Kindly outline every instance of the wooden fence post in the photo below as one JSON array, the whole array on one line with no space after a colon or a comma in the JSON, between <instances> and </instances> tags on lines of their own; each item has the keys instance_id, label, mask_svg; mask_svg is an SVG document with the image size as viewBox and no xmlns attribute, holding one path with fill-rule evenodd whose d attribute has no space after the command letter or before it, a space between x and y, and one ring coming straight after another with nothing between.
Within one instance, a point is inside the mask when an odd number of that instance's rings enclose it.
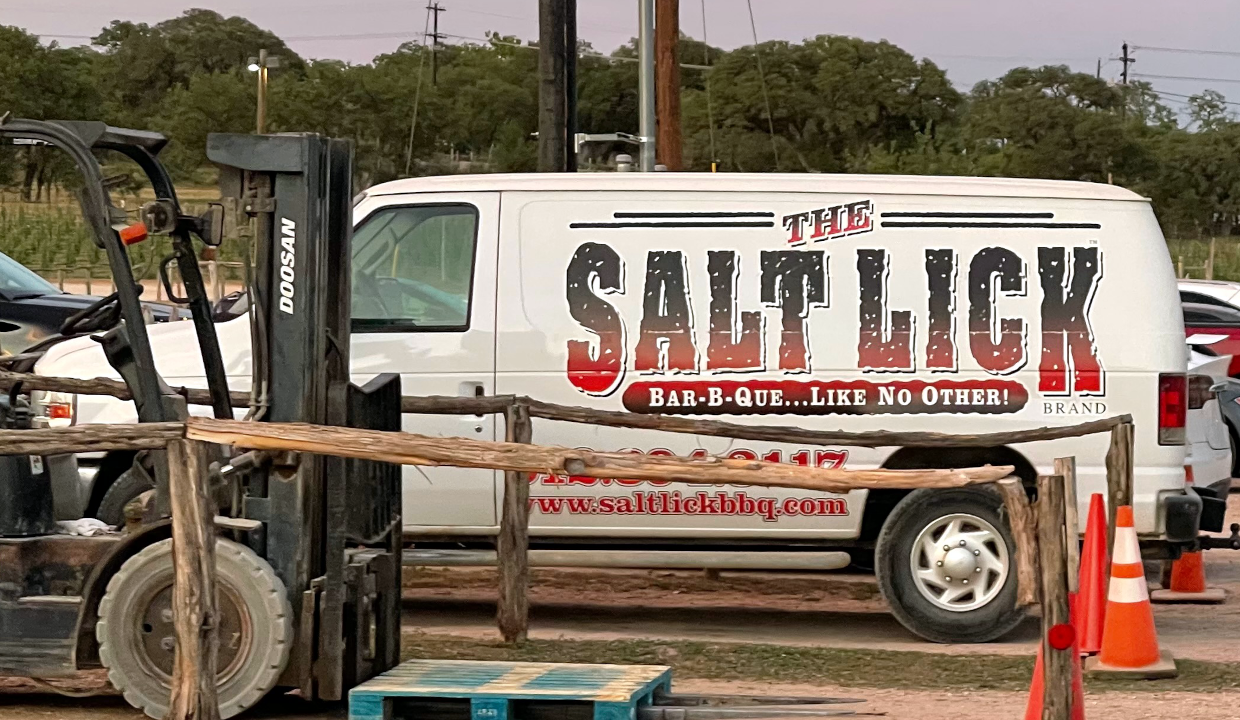
<instances>
[{"instance_id":1,"label":"wooden fence post","mask_svg":"<svg viewBox=\"0 0 1240 720\"><path fill-rule=\"evenodd\" d=\"M173 606L176 647L168 720L216 720L220 717L216 685L218 646L218 622L216 584L214 518L215 510L209 494L206 447L204 443L190 440L172 440L167 446L169 469L169 493L171 506L174 574Z\"/></svg>"},{"instance_id":2,"label":"wooden fence post","mask_svg":"<svg viewBox=\"0 0 1240 720\"><path fill-rule=\"evenodd\" d=\"M1003 496L1011 530L1016 542L1016 572L1018 592L1017 603L1024 608L1037 603L1040 583L1038 569L1036 525L1035 517L1023 484L1018 477L1008 477L995 483Z\"/></svg>"},{"instance_id":3,"label":"wooden fence post","mask_svg":"<svg viewBox=\"0 0 1240 720\"><path fill-rule=\"evenodd\" d=\"M1131 504L1133 491L1133 439L1134 427L1132 423L1122 423L1111 429L1110 444L1106 458L1107 482L1108 488L1107 507L1108 515L1107 542L1108 551L1113 553L1114 530L1117 507Z\"/></svg>"},{"instance_id":4,"label":"wooden fence post","mask_svg":"<svg viewBox=\"0 0 1240 720\"><path fill-rule=\"evenodd\" d=\"M1054 474L1063 477L1064 481L1065 526L1066 550L1068 580L1068 591L1073 594L1079 591L1080 541L1078 496L1076 484L1076 460L1074 456L1054 459Z\"/></svg>"},{"instance_id":5,"label":"wooden fence post","mask_svg":"<svg viewBox=\"0 0 1240 720\"><path fill-rule=\"evenodd\" d=\"M506 643L524 642L528 634L528 596L529 574L528 554L529 540L529 480L526 472L504 471L505 492L497 547L499 584L497 614L497 624ZM528 443L532 442L532 425L527 406L522 403L514 403L505 410L506 438L509 442Z\"/></svg>"},{"instance_id":6,"label":"wooden fence post","mask_svg":"<svg viewBox=\"0 0 1240 720\"><path fill-rule=\"evenodd\" d=\"M1070 625L1067 581L1067 557L1065 546L1064 477L1056 475L1038 477L1038 536L1041 582L1043 681L1043 720L1069 720L1073 695L1072 644L1069 640L1064 647L1056 647L1051 638L1061 632L1059 628Z\"/></svg>"}]
</instances>

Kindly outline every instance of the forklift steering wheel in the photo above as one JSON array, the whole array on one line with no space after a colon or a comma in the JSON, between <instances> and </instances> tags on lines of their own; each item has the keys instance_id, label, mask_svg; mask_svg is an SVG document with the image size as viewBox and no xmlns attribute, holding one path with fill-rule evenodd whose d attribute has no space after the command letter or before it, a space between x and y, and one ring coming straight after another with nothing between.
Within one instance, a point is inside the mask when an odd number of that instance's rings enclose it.
<instances>
[{"instance_id":1,"label":"forklift steering wheel","mask_svg":"<svg viewBox=\"0 0 1240 720\"><path fill-rule=\"evenodd\" d=\"M66 337L92 333L97 331L110 329L118 324L120 320L119 294L115 292L95 302L67 318L58 329L61 335Z\"/></svg>"}]
</instances>

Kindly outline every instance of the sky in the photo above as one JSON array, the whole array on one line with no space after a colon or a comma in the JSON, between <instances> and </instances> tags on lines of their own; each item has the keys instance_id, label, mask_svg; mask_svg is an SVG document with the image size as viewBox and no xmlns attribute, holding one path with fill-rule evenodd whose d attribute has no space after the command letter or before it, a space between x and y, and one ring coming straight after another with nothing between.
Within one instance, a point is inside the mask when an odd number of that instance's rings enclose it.
<instances>
[{"instance_id":1,"label":"sky","mask_svg":"<svg viewBox=\"0 0 1240 720\"><path fill-rule=\"evenodd\" d=\"M870 40L887 39L918 57L927 57L946 69L953 82L962 89L1019 65L1066 64L1079 71L1094 72L1100 59L1104 78L1119 79L1121 44L1128 42L1137 61L1130 70L1136 78L1142 75L1185 76L1212 80L1148 78L1172 108L1183 109L1183 97L1210 87L1226 95L1240 109L1240 2L1233 0L881 0L844 3L832 0L752 0L757 38L797 41L818 34L847 34ZM80 44L115 18L154 23L193 7L205 7L227 15L241 15L281 36L302 56L365 62L421 35L428 16L423 0L267 0L258 3L241 0L39 0L0 0L0 24L15 25L62 44ZM537 0L440 0L439 29L450 43L482 38L488 30L532 40L537 36ZM705 8L705 38L714 46L732 48L754 42L746 0L681 0L681 31L701 40ZM628 41L636 33L638 0L578 0L579 35L605 53ZM1221 52L1233 55L1172 52L1158 48Z\"/></svg>"}]
</instances>

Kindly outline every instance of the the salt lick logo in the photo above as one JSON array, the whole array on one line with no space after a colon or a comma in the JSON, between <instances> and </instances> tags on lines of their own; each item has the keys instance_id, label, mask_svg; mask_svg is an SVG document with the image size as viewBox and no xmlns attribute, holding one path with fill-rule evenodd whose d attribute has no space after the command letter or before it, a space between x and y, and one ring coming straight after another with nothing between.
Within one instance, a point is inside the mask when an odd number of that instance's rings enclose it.
<instances>
[{"instance_id":1,"label":"the salt lick logo","mask_svg":"<svg viewBox=\"0 0 1240 720\"><path fill-rule=\"evenodd\" d=\"M873 203L869 199L782 216L782 226L788 233L787 243L791 246L799 246L811 242L819 242L873 231Z\"/></svg>"}]
</instances>

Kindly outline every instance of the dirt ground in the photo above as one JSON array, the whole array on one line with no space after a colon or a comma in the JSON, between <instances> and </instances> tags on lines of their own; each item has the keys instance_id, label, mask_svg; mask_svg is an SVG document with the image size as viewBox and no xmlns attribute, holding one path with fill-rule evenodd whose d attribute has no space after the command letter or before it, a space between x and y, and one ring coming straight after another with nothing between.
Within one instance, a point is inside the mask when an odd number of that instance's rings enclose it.
<instances>
[{"instance_id":1,"label":"dirt ground","mask_svg":"<svg viewBox=\"0 0 1240 720\"><path fill-rule=\"evenodd\" d=\"M1038 634L1036 620L999 642L980 645L934 645L911 636L888 614L872 577L854 574L726 573L714 576L693 572L536 569L531 594L531 638L539 639L700 641L907 651L937 654L924 661L950 663L957 654L1034 655ZM1021 716L1026 699L1025 692L833 687L829 677L806 677L803 685L687 679L676 682L679 690L693 692L734 692L829 695L865 699L865 704L847 707L861 713L913 720L964 720ZM405 629L487 640L497 639L494 623L495 573L490 568L410 571L406 576ZM1160 643L1181 659L1240 663L1240 551L1213 550L1206 554L1206 572L1210 583L1228 590L1228 602L1220 606L1155 606ZM141 717L111 691L101 673L89 673L68 684L74 690L101 690L103 696L85 699L59 697L26 680L0 678L0 720L137 720ZM1237 718L1240 691L1198 692L1159 692L1153 687L1148 691L1090 693L1086 699L1086 716L1094 720L1134 720L1187 717L1202 720ZM314 706L289 697L269 699L245 717L327 720L347 717L343 706ZM1228 521L1240 521L1240 494L1231 498Z\"/></svg>"},{"instance_id":2,"label":"dirt ground","mask_svg":"<svg viewBox=\"0 0 1240 720\"><path fill-rule=\"evenodd\" d=\"M1026 693L993 691L939 692L925 690L840 688L825 683L785 684L724 682L688 679L675 685L677 691L746 694L816 695L860 699L862 703L839 706L866 716L883 716L896 720L985 720L1022 717L1026 701ZM1234 720L1240 692L1229 691L1221 693L1155 693L1090 695L1086 697L1086 716L1092 720L1165 720L1171 718L1191 718L1195 720ZM44 694L24 681L0 682L0 716L6 720L142 720L145 716L129 707L120 697L113 695L83 699L65 698ZM243 717L253 720L344 720L348 714L343 705L309 705L296 698L270 698Z\"/></svg>"},{"instance_id":3,"label":"dirt ground","mask_svg":"<svg viewBox=\"0 0 1240 720\"><path fill-rule=\"evenodd\" d=\"M698 572L535 569L531 594L531 636L536 638L641 639L698 640L973 654L1034 654L1039 635L1038 621L1031 620L998 642L976 645L943 645L927 643L907 632L889 613L872 576L827 574L725 573L713 578ZM1240 662L1240 551L1212 550L1205 554L1207 581L1228 591L1228 602L1218 606L1155 605L1155 617L1161 644L1179 658L1219 662ZM406 577L406 623L427 631L463 634L479 638L496 637L493 620L496 580L493 569L420 570ZM1240 521L1240 495L1233 495L1228 520Z\"/></svg>"}]
</instances>

